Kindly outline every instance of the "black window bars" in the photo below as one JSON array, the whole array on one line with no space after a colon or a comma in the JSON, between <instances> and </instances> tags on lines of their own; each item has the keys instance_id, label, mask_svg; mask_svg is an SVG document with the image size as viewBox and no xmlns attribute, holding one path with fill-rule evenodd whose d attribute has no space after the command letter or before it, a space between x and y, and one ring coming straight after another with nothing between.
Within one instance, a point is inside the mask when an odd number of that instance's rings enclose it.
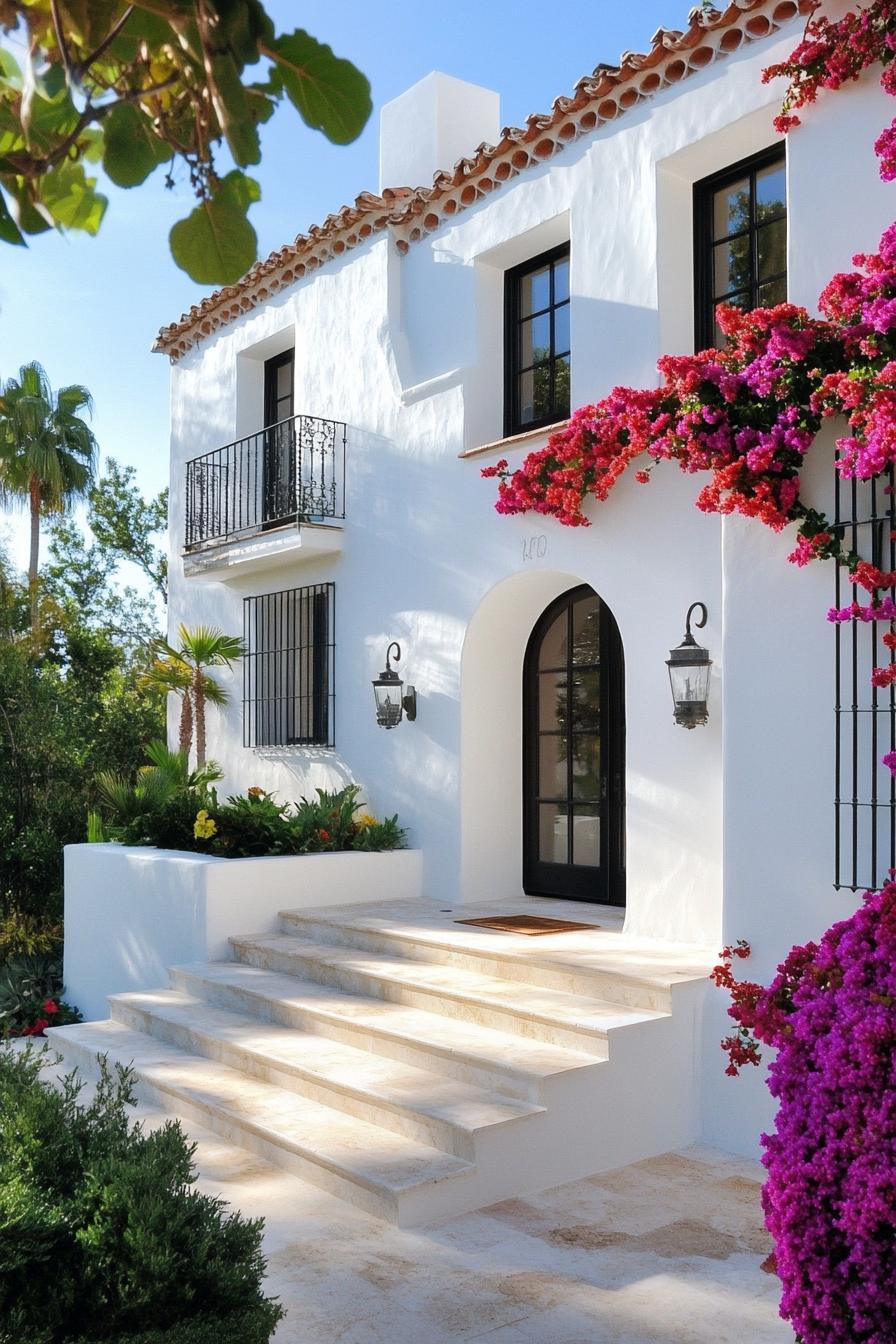
<instances>
[{"instance_id":1,"label":"black window bars","mask_svg":"<svg viewBox=\"0 0 896 1344\"><path fill-rule=\"evenodd\" d=\"M335 743L335 694L334 583L325 583L244 598L244 640L247 652L243 660L243 745L247 747L319 746L330 747Z\"/></svg>"},{"instance_id":2,"label":"black window bars","mask_svg":"<svg viewBox=\"0 0 896 1344\"><path fill-rule=\"evenodd\" d=\"M883 641L889 622L853 620L835 624L835 888L854 890L880 887L890 868L896 867L896 780L880 758L896 748L896 687L878 689L871 684L871 673L891 660ZM891 466L881 479L843 481L836 472L834 523L843 528L845 546L882 570L896 570L896 503L894 471ZM845 565L836 564L835 606L843 609L855 599L863 605L870 605L872 595L852 586Z\"/></svg>"}]
</instances>

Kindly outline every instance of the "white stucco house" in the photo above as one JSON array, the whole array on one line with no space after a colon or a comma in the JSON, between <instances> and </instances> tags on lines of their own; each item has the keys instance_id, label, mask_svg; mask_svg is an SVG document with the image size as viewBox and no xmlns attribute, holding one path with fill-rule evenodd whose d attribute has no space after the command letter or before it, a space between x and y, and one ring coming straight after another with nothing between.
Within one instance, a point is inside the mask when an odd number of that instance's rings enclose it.
<instances>
[{"instance_id":1,"label":"white stucco house","mask_svg":"<svg viewBox=\"0 0 896 1344\"><path fill-rule=\"evenodd\" d=\"M759 979L790 949L855 908L861 887L884 874L892 842L857 715L834 714L859 685L823 616L835 593L831 566L789 567L791 537L693 508L700 481L667 468L645 489L626 479L583 529L532 516L500 518L481 468L505 456L513 467L574 409L619 385L654 386L656 358L712 343L715 301L815 303L828 277L874 245L893 215L892 189L880 183L872 144L891 113L873 75L816 106L786 142L771 127L781 94L760 72L795 46L808 6L795 0L736 0L720 11L692 11L684 31L658 31L647 52L599 69L521 129L502 130L496 93L434 73L382 110L379 184L161 331L156 348L171 359L171 623L216 625L245 637L249 655L232 671L230 706L209 718L209 753L226 771L225 792L259 785L287 799L357 779L374 810L401 815L413 848L401 867L371 879L342 865L307 887L300 860L206 861L184 856L163 915L144 901L172 880L152 852L112 854L119 947L68 911L68 992L103 1017L100 989L121 990L109 1022L54 1031L57 1045L79 1059L100 1048L135 1060L147 1088L354 1201L410 1223L700 1140L752 1155L772 1110L760 1076L724 1078L725 1001L706 979L722 941L749 939ZM675 720L666 663L694 602L708 613L696 636L712 658L706 721L687 731ZM457 923L457 919L535 911L600 927L533 940ZM416 695L416 714L384 731L371 690L393 641L392 664ZM814 450L808 492L832 508L832 451ZM70 900L78 900L95 854L69 852ZM188 890L191 934L164 939L182 916ZM870 872L870 833L881 829Z\"/></svg>"}]
</instances>

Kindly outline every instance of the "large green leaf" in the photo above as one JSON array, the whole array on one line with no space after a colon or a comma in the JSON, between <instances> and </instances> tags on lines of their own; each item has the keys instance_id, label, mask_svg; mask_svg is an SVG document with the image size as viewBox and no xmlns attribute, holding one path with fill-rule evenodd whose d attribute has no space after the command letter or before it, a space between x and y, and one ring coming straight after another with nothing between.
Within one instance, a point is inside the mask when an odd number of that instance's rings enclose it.
<instances>
[{"instance_id":1,"label":"large green leaf","mask_svg":"<svg viewBox=\"0 0 896 1344\"><path fill-rule=\"evenodd\" d=\"M275 34L274 25L259 0L218 0L217 6L220 30L230 49L241 66L252 65L259 60L259 43L273 41Z\"/></svg>"},{"instance_id":2,"label":"large green leaf","mask_svg":"<svg viewBox=\"0 0 896 1344\"><path fill-rule=\"evenodd\" d=\"M258 183L235 169L223 179L213 197L197 206L187 218L175 224L169 236L172 255L176 263L195 281L202 284L226 284L235 282L255 261L257 253L257 236L246 215L249 206L261 197Z\"/></svg>"},{"instance_id":3,"label":"large green leaf","mask_svg":"<svg viewBox=\"0 0 896 1344\"><path fill-rule=\"evenodd\" d=\"M277 64L288 96L308 125L323 132L333 143L346 144L357 138L368 120L372 107L369 81L350 61L336 57L329 45L320 43L303 30L277 38L264 50Z\"/></svg>"},{"instance_id":4,"label":"large green leaf","mask_svg":"<svg viewBox=\"0 0 896 1344\"><path fill-rule=\"evenodd\" d=\"M172 157L171 149L153 134L147 118L135 105L122 103L112 109L104 122L104 141L103 166L110 179L118 186L128 188L141 184L155 168Z\"/></svg>"},{"instance_id":5,"label":"large green leaf","mask_svg":"<svg viewBox=\"0 0 896 1344\"><path fill-rule=\"evenodd\" d=\"M41 201L51 214L56 225L65 229L78 229L93 235L97 233L108 203L107 198L95 191L96 179L87 177L81 164L66 160L41 178L40 197Z\"/></svg>"},{"instance_id":6,"label":"large green leaf","mask_svg":"<svg viewBox=\"0 0 896 1344\"><path fill-rule=\"evenodd\" d=\"M233 57L226 53L210 57L208 63L213 103L218 120L234 159L239 166L259 163L261 156L259 137L239 71Z\"/></svg>"},{"instance_id":7,"label":"large green leaf","mask_svg":"<svg viewBox=\"0 0 896 1344\"><path fill-rule=\"evenodd\" d=\"M16 224L1 193L0 196L0 241L12 244L25 246L25 239Z\"/></svg>"}]
</instances>

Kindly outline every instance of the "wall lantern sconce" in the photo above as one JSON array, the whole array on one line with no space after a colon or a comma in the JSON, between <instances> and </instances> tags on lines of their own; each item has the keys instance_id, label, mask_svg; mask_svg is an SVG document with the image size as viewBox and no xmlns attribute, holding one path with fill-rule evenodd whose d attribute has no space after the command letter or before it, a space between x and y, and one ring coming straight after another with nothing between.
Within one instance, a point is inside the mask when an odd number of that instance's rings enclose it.
<instances>
[{"instance_id":1,"label":"wall lantern sconce","mask_svg":"<svg viewBox=\"0 0 896 1344\"><path fill-rule=\"evenodd\" d=\"M405 693L403 683L397 672L391 668L390 658L394 649L394 658L397 663L402 659L400 645L394 641L387 647L386 668L373 683L376 707L377 724L389 730L401 723L403 712L409 721L416 720L416 695L415 688L409 684Z\"/></svg>"},{"instance_id":2,"label":"wall lantern sconce","mask_svg":"<svg viewBox=\"0 0 896 1344\"><path fill-rule=\"evenodd\" d=\"M686 630L684 638L679 646L671 650L666 664L668 668L674 705L674 721L688 730L707 723L709 678L712 662L707 649L697 644L691 632L692 614L699 609L700 619L693 621L698 628L703 628L707 620L707 608L702 602L695 602L689 607L686 618Z\"/></svg>"}]
</instances>

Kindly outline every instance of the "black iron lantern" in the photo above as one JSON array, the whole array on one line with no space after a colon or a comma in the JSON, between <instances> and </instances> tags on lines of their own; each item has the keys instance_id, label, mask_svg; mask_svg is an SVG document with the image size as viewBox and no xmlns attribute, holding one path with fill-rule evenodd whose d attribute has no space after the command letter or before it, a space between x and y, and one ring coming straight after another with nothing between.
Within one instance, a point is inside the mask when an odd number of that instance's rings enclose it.
<instances>
[{"instance_id":1,"label":"black iron lantern","mask_svg":"<svg viewBox=\"0 0 896 1344\"><path fill-rule=\"evenodd\" d=\"M397 663L402 659L400 645L394 641L387 647L386 668L373 683L376 707L377 724L387 729L395 728L401 721L404 713L410 722L416 719L416 695L415 688L409 685L405 692L403 682L396 671L391 667L392 650L395 649L394 658Z\"/></svg>"},{"instance_id":2,"label":"black iron lantern","mask_svg":"<svg viewBox=\"0 0 896 1344\"><path fill-rule=\"evenodd\" d=\"M698 609L701 615L694 623L698 628L703 628L707 620L707 608L702 602L694 602L687 611L685 637L679 646L671 650L667 662L674 705L674 718L676 723L689 729L708 722L708 695L710 670L712 663L708 650L696 643L691 631L692 615Z\"/></svg>"}]
</instances>

